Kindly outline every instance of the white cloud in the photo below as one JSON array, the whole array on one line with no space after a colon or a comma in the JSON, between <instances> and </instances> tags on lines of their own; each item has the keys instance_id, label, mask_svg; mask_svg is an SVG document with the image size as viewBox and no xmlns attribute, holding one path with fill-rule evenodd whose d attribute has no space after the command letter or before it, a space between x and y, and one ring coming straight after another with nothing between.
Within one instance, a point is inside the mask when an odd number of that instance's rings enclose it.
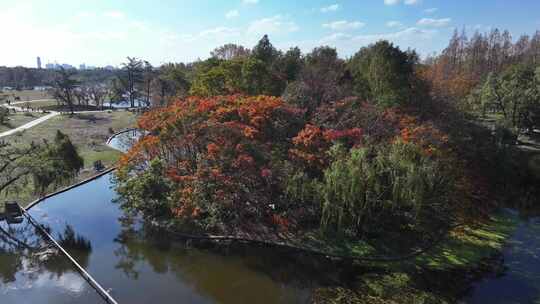
<instances>
[{"instance_id":1,"label":"white cloud","mask_svg":"<svg viewBox=\"0 0 540 304\"><path fill-rule=\"evenodd\" d=\"M260 1L258 0L242 0L242 3L245 4L256 4Z\"/></svg>"},{"instance_id":2,"label":"white cloud","mask_svg":"<svg viewBox=\"0 0 540 304\"><path fill-rule=\"evenodd\" d=\"M344 33L336 33L324 37L310 44L306 44L305 48L317 46L323 44L332 46L337 48L342 56L344 55L349 56L357 52L359 48L376 42L382 40L387 40L399 46L403 49L409 48L427 48L432 44L433 40L439 33L437 29L423 29L415 27L411 27L399 31L387 33L366 34L356 35L351 35Z\"/></svg>"},{"instance_id":3,"label":"white cloud","mask_svg":"<svg viewBox=\"0 0 540 304\"><path fill-rule=\"evenodd\" d=\"M84 18L95 17L95 13L91 11L82 11L78 13L74 16L76 17L79 18Z\"/></svg>"},{"instance_id":4,"label":"white cloud","mask_svg":"<svg viewBox=\"0 0 540 304\"><path fill-rule=\"evenodd\" d=\"M333 33L333 34L326 36L319 40L320 44L334 43L334 42L342 40L347 40L352 38L353 36L349 34L343 33Z\"/></svg>"},{"instance_id":5,"label":"white cloud","mask_svg":"<svg viewBox=\"0 0 540 304\"><path fill-rule=\"evenodd\" d=\"M116 19L121 19L125 18L125 14L123 12L119 11L107 11L103 13L103 16Z\"/></svg>"},{"instance_id":6,"label":"white cloud","mask_svg":"<svg viewBox=\"0 0 540 304\"><path fill-rule=\"evenodd\" d=\"M422 11L427 14L432 14L438 11L438 8L429 8Z\"/></svg>"},{"instance_id":7,"label":"white cloud","mask_svg":"<svg viewBox=\"0 0 540 304\"><path fill-rule=\"evenodd\" d=\"M386 26L392 28L398 28L403 26L403 24L401 22L397 21L388 21L387 23L386 21Z\"/></svg>"},{"instance_id":8,"label":"white cloud","mask_svg":"<svg viewBox=\"0 0 540 304\"><path fill-rule=\"evenodd\" d=\"M258 35L269 34L279 34L283 33L294 32L299 29L295 22L288 20L280 15L277 15L272 17L260 19L254 21L248 26L247 31L250 34Z\"/></svg>"},{"instance_id":9,"label":"white cloud","mask_svg":"<svg viewBox=\"0 0 540 304\"><path fill-rule=\"evenodd\" d=\"M473 26L474 29L480 31L489 31L494 28L491 25L477 24Z\"/></svg>"},{"instance_id":10,"label":"white cloud","mask_svg":"<svg viewBox=\"0 0 540 304\"><path fill-rule=\"evenodd\" d=\"M239 14L238 10L232 10L228 11L225 15L225 16L227 19L231 19L239 16Z\"/></svg>"},{"instance_id":11,"label":"white cloud","mask_svg":"<svg viewBox=\"0 0 540 304\"><path fill-rule=\"evenodd\" d=\"M334 4L324 7L323 7L319 10L324 13L337 11L340 7L340 5L338 4Z\"/></svg>"},{"instance_id":12,"label":"white cloud","mask_svg":"<svg viewBox=\"0 0 540 304\"><path fill-rule=\"evenodd\" d=\"M384 4L390 6L399 4L402 1L400 0L384 0ZM420 3L422 1L420 0L403 0L403 3L406 5L415 5Z\"/></svg>"},{"instance_id":13,"label":"white cloud","mask_svg":"<svg viewBox=\"0 0 540 304\"><path fill-rule=\"evenodd\" d=\"M395 5L399 3L401 1L399 0L384 0L384 4L387 5Z\"/></svg>"},{"instance_id":14,"label":"white cloud","mask_svg":"<svg viewBox=\"0 0 540 304\"><path fill-rule=\"evenodd\" d=\"M407 5L415 5L421 2L419 1L421 0L404 0L404 4Z\"/></svg>"},{"instance_id":15,"label":"white cloud","mask_svg":"<svg viewBox=\"0 0 540 304\"><path fill-rule=\"evenodd\" d=\"M365 26L365 23L357 21L351 21L351 22L344 20L339 20L341 21L336 21L322 24L322 27L327 28L334 30L348 30L361 28Z\"/></svg>"},{"instance_id":16,"label":"white cloud","mask_svg":"<svg viewBox=\"0 0 540 304\"><path fill-rule=\"evenodd\" d=\"M443 18L439 19L427 18L423 18L419 20L418 19L417 25L421 26L438 27L443 27L449 25L450 21L451 23L451 18Z\"/></svg>"},{"instance_id":17,"label":"white cloud","mask_svg":"<svg viewBox=\"0 0 540 304\"><path fill-rule=\"evenodd\" d=\"M233 28L226 27L220 26L222 27L218 27L201 31L198 35L202 37L215 36L222 36L220 37L227 36L236 36L240 35L240 33L237 29Z\"/></svg>"}]
</instances>

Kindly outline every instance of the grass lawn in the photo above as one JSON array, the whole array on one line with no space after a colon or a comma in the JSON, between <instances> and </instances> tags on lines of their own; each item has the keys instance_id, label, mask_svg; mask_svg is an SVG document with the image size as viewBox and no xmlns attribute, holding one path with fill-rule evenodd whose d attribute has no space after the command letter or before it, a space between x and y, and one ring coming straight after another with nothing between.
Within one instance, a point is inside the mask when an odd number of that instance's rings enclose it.
<instances>
[{"instance_id":1,"label":"grass lawn","mask_svg":"<svg viewBox=\"0 0 540 304\"><path fill-rule=\"evenodd\" d=\"M120 152L111 148L106 145L106 141L112 132L116 132L126 128L133 127L136 121L136 115L127 111L116 111L112 112L105 112L86 114L77 114L73 116L65 115L61 115L53 118L30 129L4 138L6 141L16 145L27 145L32 142L39 143L44 141L42 140L53 141L57 129L68 135L77 148L79 153L84 159L85 167L75 182L82 180L96 174L93 168L94 161L101 160L106 167L112 166L119 158ZM9 200L16 200L25 205L37 198L30 190L32 185L28 185L21 188L18 193L12 193L8 194L7 198L2 198L0 201ZM55 189L50 189L50 193Z\"/></svg>"},{"instance_id":2,"label":"grass lawn","mask_svg":"<svg viewBox=\"0 0 540 304\"><path fill-rule=\"evenodd\" d=\"M44 99L42 100L32 101L15 104L18 106L23 108L30 107L34 109L49 111L66 112L70 111L66 105L62 104L58 104L57 100L53 99ZM74 104L74 111L89 111L102 110L102 108L94 105L82 105ZM106 106L103 110L107 110Z\"/></svg>"},{"instance_id":3,"label":"grass lawn","mask_svg":"<svg viewBox=\"0 0 540 304\"><path fill-rule=\"evenodd\" d=\"M54 99L41 99L43 100L34 101L30 101L29 104L32 108L41 108L46 109L49 107L57 106L58 104L58 102ZM17 106L22 107L24 107L26 103L20 103L22 104L17 104Z\"/></svg>"},{"instance_id":4,"label":"grass lawn","mask_svg":"<svg viewBox=\"0 0 540 304\"><path fill-rule=\"evenodd\" d=\"M19 112L15 114L10 114L6 123L2 124L0 124L0 133L3 132L13 129L25 124L42 116L46 114L38 113L21 113Z\"/></svg>"},{"instance_id":5,"label":"grass lawn","mask_svg":"<svg viewBox=\"0 0 540 304\"><path fill-rule=\"evenodd\" d=\"M24 90L18 91L12 90L14 91L3 91L0 95L4 95L8 97L12 102L15 101L27 101L41 99L48 99L52 97L45 91ZM21 100L15 100L15 97L17 97Z\"/></svg>"}]
</instances>

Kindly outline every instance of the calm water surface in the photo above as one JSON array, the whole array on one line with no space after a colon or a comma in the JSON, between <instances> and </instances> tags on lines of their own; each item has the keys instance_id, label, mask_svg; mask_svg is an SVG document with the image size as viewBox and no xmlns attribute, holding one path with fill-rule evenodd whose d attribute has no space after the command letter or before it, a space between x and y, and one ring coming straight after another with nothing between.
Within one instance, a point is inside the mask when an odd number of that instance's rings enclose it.
<instances>
[{"instance_id":1,"label":"calm water surface","mask_svg":"<svg viewBox=\"0 0 540 304\"><path fill-rule=\"evenodd\" d=\"M91 250L75 250L77 258L101 285L112 290L111 294L121 303L301 303L308 302L312 283L308 274L303 276L301 271L277 257L263 254L263 250L246 252L235 250L227 254L218 254L211 251L192 248L181 241L172 241L163 233L147 227L134 217L128 216L113 201L117 194L111 188L112 184L110 175L106 175L92 182L49 199L31 209L30 213L40 222L47 225L57 234L63 233L68 225L72 227L76 235L91 243ZM89 292L85 285L75 291L79 303L95 301L95 295ZM69 271L59 275L58 282L67 281L73 283L70 278L79 279L75 273ZM27 303L57 303L55 299L42 297ZM28 294L39 293L34 289L29 289Z\"/></svg>"},{"instance_id":2,"label":"calm water surface","mask_svg":"<svg viewBox=\"0 0 540 304\"><path fill-rule=\"evenodd\" d=\"M311 264L306 265L288 255L263 248L237 247L222 247L218 252L215 248L199 249L181 240L175 240L164 232L144 224L138 217L125 213L115 201L117 195L113 188L112 175L108 174L91 182L48 199L31 209L30 213L40 222L49 227L52 233L89 273L121 303L308 303L313 287L327 283L325 276L332 271ZM30 304L51 303L102 303L101 298L62 255L57 254L34 230L32 226L25 222L15 225L8 225L2 221L0 229L0 303L26 303ZM540 303L540 217L519 218L519 225L503 252L506 269L502 275L489 277L475 284L471 294L464 302L471 303ZM110 144L124 151L137 134L125 133Z\"/></svg>"},{"instance_id":3,"label":"calm water surface","mask_svg":"<svg viewBox=\"0 0 540 304\"><path fill-rule=\"evenodd\" d=\"M474 284L471 295L466 299L466 303L476 304L487 303L493 304L502 303L540 303L540 217L519 217L516 211L507 210L511 216L516 217L519 223L515 231L504 248L502 253L504 260L504 270L502 273L488 277Z\"/></svg>"}]
</instances>

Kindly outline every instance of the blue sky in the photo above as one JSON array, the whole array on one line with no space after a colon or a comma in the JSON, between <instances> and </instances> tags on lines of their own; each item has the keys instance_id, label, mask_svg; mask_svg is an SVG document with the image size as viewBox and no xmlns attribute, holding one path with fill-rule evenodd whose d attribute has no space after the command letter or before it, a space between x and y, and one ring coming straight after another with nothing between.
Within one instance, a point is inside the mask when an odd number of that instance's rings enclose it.
<instances>
[{"instance_id":1,"label":"blue sky","mask_svg":"<svg viewBox=\"0 0 540 304\"><path fill-rule=\"evenodd\" d=\"M160 0L148 1L139 0L95 1L69 0L48 1L36 0L30 1L20 0L14 1L0 0L0 65L15 66L35 66L36 56L41 56L43 63L52 62L94 65L118 65L128 56L141 57L156 65L166 62L192 61L198 58L207 58L211 49L228 42L241 44L252 47L262 35L268 33L274 46L283 49L298 45L305 53L320 45L335 46L342 57L350 56L361 47L381 39L389 39L402 48L415 48L422 55L440 51L447 43L454 29L466 27L471 32L477 29L483 32L495 27L509 29L515 39L522 33L531 34L540 27L540 0L322 0L275 1L267 0L231 0L227 1L209 0L185 1Z\"/></svg>"}]
</instances>

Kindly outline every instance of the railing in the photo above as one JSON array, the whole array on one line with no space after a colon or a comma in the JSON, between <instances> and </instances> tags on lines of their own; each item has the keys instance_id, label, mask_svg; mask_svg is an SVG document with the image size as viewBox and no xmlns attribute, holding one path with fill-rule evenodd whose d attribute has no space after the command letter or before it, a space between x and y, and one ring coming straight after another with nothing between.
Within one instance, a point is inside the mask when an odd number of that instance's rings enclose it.
<instances>
[{"instance_id":1,"label":"railing","mask_svg":"<svg viewBox=\"0 0 540 304\"><path fill-rule=\"evenodd\" d=\"M118 302L78 263L40 224L35 220L33 218L25 209L18 205L22 213L33 226L34 226L54 244L71 262L76 268L82 276L98 293L107 303L112 304L118 304Z\"/></svg>"}]
</instances>

